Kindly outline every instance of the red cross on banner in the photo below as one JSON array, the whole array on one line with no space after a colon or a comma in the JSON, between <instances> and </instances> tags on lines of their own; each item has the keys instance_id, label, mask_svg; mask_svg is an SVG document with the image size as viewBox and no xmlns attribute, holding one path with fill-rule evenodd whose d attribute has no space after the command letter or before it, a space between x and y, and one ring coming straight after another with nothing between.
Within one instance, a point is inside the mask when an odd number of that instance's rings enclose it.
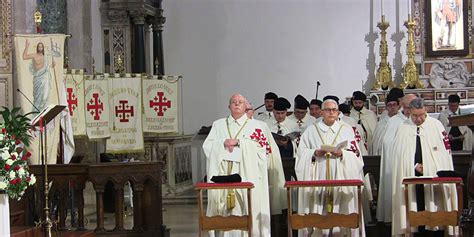
<instances>
[{"instance_id":1,"label":"red cross on banner","mask_svg":"<svg viewBox=\"0 0 474 237\"><path fill-rule=\"evenodd\" d=\"M98 93L93 93L93 97L87 104L86 108L89 113L94 117L94 120L100 120L100 116L103 110L104 110L103 103L100 101Z\"/></svg>"},{"instance_id":2,"label":"red cross on banner","mask_svg":"<svg viewBox=\"0 0 474 237\"><path fill-rule=\"evenodd\" d=\"M69 113L72 117L74 111L77 107L78 103L77 97L75 95L73 91L73 88L67 88L67 100Z\"/></svg>"},{"instance_id":3,"label":"red cross on banner","mask_svg":"<svg viewBox=\"0 0 474 237\"><path fill-rule=\"evenodd\" d=\"M167 99L164 95L164 92L159 91L158 93L157 91L157 96L154 97L152 101L151 99L149 102L149 107L154 109L157 113L158 118L159 117L164 116L164 112L168 109L166 108L171 108L171 101Z\"/></svg>"},{"instance_id":4,"label":"red cross on banner","mask_svg":"<svg viewBox=\"0 0 474 237\"><path fill-rule=\"evenodd\" d=\"M115 115L118 119L119 117L119 122L129 122L129 118L134 116L134 106L129 106L128 104L128 100L119 100L119 106L115 106Z\"/></svg>"}]
</instances>

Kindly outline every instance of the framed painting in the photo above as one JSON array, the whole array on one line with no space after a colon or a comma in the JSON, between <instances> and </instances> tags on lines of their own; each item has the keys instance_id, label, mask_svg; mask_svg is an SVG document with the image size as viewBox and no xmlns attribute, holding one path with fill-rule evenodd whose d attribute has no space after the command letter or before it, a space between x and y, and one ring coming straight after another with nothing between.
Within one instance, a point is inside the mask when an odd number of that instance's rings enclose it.
<instances>
[{"instance_id":1,"label":"framed painting","mask_svg":"<svg viewBox=\"0 0 474 237\"><path fill-rule=\"evenodd\" d=\"M425 0L426 32L426 40L425 44L426 48L426 56L433 57L465 56L469 54L468 16L468 0Z\"/></svg>"}]
</instances>

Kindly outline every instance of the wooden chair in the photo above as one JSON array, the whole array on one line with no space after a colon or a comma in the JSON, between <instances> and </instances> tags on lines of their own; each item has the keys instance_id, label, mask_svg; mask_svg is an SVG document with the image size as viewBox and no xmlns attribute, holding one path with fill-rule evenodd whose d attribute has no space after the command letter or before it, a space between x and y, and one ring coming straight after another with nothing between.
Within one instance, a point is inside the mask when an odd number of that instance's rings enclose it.
<instances>
[{"instance_id":1,"label":"wooden chair","mask_svg":"<svg viewBox=\"0 0 474 237\"><path fill-rule=\"evenodd\" d=\"M363 180L323 180L319 181L287 181L285 185L287 189L288 209L288 236L293 237L293 230L308 228L330 229L335 227L358 228L362 225L362 217L361 213L362 207L362 200L361 188L363 185ZM333 213L329 213L325 215L315 214L317 213L303 214L292 213L292 188L317 187L342 187L344 186L357 186L358 194L357 213L345 214ZM360 227L359 231L361 231Z\"/></svg>"},{"instance_id":2,"label":"wooden chair","mask_svg":"<svg viewBox=\"0 0 474 237\"><path fill-rule=\"evenodd\" d=\"M199 226L199 237L201 237L203 231L218 230L224 231L235 230L248 230L248 236L251 237L252 235L252 223L251 200L251 191L254 187L254 184L250 182L240 182L238 183L198 183L195 185L195 189L198 193ZM247 196L248 204L247 208L248 212L248 215L237 216L233 215L227 216L206 216L205 210L203 208L203 196L202 194L203 190L207 190L210 189L247 189Z\"/></svg>"},{"instance_id":3,"label":"wooden chair","mask_svg":"<svg viewBox=\"0 0 474 237\"><path fill-rule=\"evenodd\" d=\"M407 178L403 179L402 183L405 187L405 203L408 203L408 185L425 184L456 184L457 193L458 201L458 210L448 211L428 212L430 211L409 211L409 205L405 205L406 207L406 224L407 226L405 236L411 236L411 227L415 227L424 225L433 226L459 226L459 218L463 209L463 182L462 178L454 177L436 177L434 178Z\"/></svg>"}]
</instances>

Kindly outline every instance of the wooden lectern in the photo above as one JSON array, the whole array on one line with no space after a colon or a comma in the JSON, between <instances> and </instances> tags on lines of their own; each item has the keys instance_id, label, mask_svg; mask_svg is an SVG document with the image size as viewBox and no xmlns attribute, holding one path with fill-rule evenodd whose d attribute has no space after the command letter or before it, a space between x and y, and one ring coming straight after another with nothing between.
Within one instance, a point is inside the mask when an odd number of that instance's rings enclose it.
<instances>
[{"instance_id":1,"label":"wooden lectern","mask_svg":"<svg viewBox=\"0 0 474 237\"><path fill-rule=\"evenodd\" d=\"M468 208L464 210L461 216L460 220L460 224L463 232L463 236L473 236L474 232L474 146L473 147L470 162L468 175L467 182L467 187L469 202ZM474 114L467 114L465 115L453 116L449 118L449 126L469 126L474 125ZM474 139L472 143L474 144Z\"/></svg>"}]
</instances>

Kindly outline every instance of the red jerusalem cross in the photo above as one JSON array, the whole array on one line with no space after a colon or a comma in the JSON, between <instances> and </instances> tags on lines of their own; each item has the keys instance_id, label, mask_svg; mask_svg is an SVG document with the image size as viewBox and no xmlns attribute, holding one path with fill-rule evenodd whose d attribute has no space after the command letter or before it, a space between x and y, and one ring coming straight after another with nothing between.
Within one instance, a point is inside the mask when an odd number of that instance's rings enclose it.
<instances>
[{"instance_id":1,"label":"red jerusalem cross","mask_svg":"<svg viewBox=\"0 0 474 237\"><path fill-rule=\"evenodd\" d=\"M119 100L119 106L115 106L115 116L120 119L118 120L121 122L129 122L129 118L134 116L133 106L128 106L128 100Z\"/></svg>"},{"instance_id":2,"label":"red jerusalem cross","mask_svg":"<svg viewBox=\"0 0 474 237\"><path fill-rule=\"evenodd\" d=\"M164 92L157 92L157 96L154 97L152 101L151 99L149 102L149 107L154 109L157 113L157 116L164 116L164 112L168 109L166 108L171 108L171 101L167 99L164 95Z\"/></svg>"},{"instance_id":3,"label":"red jerusalem cross","mask_svg":"<svg viewBox=\"0 0 474 237\"><path fill-rule=\"evenodd\" d=\"M67 101L68 105L68 109L71 116L73 116L73 111L77 108L78 102L77 98L74 94L73 92L73 88L67 88L67 92L68 96Z\"/></svg>"},{"instance_id":4,"label":"red jerusalem cross","mask_svg":"<svg viewBox=\"0 0 474 237\"><path fill-rule=\"evenodd\" d=\"M100 120L100 116L103 110L104 110L103 103L100 101L98 93L93 93L92 97L93 97L87 104L86 108L90 113L93 116L94 120Z\"/></svg>"}]
</instances>

